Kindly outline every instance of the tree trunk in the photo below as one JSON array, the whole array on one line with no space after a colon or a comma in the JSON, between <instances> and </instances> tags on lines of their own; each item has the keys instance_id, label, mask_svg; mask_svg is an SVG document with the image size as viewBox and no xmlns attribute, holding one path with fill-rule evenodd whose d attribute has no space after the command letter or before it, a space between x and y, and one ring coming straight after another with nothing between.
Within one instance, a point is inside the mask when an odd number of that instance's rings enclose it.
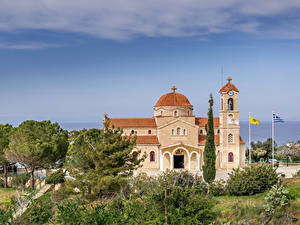
<instances>
[{"instance_id":1,"label":"tree trunk","mask_svg":"<svg viewBox=\"0 0 300 225\"><path fill-rule=\"evenodd\" d=\"M33 190L35 187L34 184L35 186L34 172L34 168L32 168L30 173L31 187Z\"/></svg>"},{"instance_id":2,"label":"tree trunk","mask_svg":"<svg viewBox=\"0 0 300 225\"><path fill-rule=\"evenodd\" d=\"M7 164L4 164L3 168L4 166L4 188L8 188L8 184L7 169Z\"/></svg>"}]
</instances>

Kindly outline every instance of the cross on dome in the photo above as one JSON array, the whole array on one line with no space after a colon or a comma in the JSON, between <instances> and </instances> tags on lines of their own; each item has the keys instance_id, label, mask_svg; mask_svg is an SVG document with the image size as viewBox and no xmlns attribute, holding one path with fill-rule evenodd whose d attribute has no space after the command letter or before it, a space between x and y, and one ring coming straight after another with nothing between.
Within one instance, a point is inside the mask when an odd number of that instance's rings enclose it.
<instances>
[{"instance_id":1,"label":"cross on dome","mask_svg":"<svg viewBox=\"0 0 300 225\"><path fill-rule=\"evenodd\" d=\"M173 92L174 94L177 89L174 84L173 87L171 89Z\"/></svg>"},{"instance_id":2,"label":"cross on dome","mask_svg":"<svg viewBox=\"0 0 300 225\"><path fill-rule=\"evenodd\" d=\"M233 79L229 76L227 79L227 80L229 84L232 80Z\"/></svg>"}]
</instances>

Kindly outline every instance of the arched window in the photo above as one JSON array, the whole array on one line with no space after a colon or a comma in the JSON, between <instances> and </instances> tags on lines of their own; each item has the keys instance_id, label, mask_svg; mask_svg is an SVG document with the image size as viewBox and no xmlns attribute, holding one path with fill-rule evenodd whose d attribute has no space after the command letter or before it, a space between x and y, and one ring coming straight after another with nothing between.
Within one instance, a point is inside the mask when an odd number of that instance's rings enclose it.
<instances>
[{"instance_id":1,"label":"arched window","mask_svg":"<svg viewBox=\"0 0 300 225\"><path fill-rule=\"evenodd\" d=\"M174 116L177 117L178 115L178 111L174 111Z\"/></svg>"},{"instance_id":2,"label":"arched window","mask_svg":"<svg viewBox=\"0 0 300 225\"><path fill-rule=\"evenodd\" d=\"M187 112L188 116L190 115L190 111Z\"/></svg>"},{"instance_id":3,"label":"arched window","mask_svg":"<svg viewBox=\"0 0 300 225\"><path fill-rule=\"evenodd\" d=\"M175 132L173 128L171 131L171 135L175 135Z\"/></svg>"},{"instance_id":4,"label":"arched window","mask_svg":"<svg viewBox=\"0 0 300 225\"><path fill-rule=\"evenodd\" d=\"M233 110L234 109L233 100L234 99L230 98L228 100L228 110Z\"/></svg>"},{"instance_id":5,"label":"arched window","mask_svg":"<svg viewBox=\"0 0 300 225\"><path fill-rule=\"evenodd\" d=\"M164 115L163 114L163 111L160 111L160 116Z\"/></svg>"},{"instance_id":6,"label":"arched window","mask_svg":"<svg viewBox=\"0 0 300 225\"><path fill-rule=\"evenodd\" d=\"M228 143L231 143L229 144L233 143L234 139L233 138L233 134L230 133L228 136Z\"/></svg>"},{"instance_id":7,"label":"arched window","mask_svg":"<svg viewBox=\"0 0 300 225\"><path fill-rule=\"evenodd\" d=\"M201 128L200 130L200 134L203 134L203 130Z\"/></svg>"},{"instance_id":8,"label":"arched window","mask_svg":"<svg viewBox=\"0 0 300 225\"><path fill-rule=\"evenodd\" d=\"M138 160L138 155L136 151L135 150L132 154L134 159L137 160Z\"/></svg>"},{"instance_id":9,"label":"arched window","mask_svg":"<svg viewBox=\"0 0 300 225\"><path fill-rule=\"evenodd\" d=\"M150 162L155 162L155 153L156 152L152 151L150 153Z\"/></svg>"},{"instance_id":10,"label":"arched window","mask_svg":"<svg viewBox=\"0 0 300 225\"><path fill-rule=\"evenodd\" d=\"M228 117L228 124L234 124L235 120L233 114L229 114Z\"/></svg>"},{"instance_id":11,"label":"arched window","mask_svg":"<svg viewBox=\"0 0 300 225\"><path fill-rule=\"evenodd\" d=\"M221 99L221 110L223 110L223 99Z\"/></svg>"},{"instance_id":12,"label":"arched window","mask_svg":"<svg viewBox=\"0 0 300 225\"><path fill-rule=\"evenodd\" d=\"M148 134L151 134L151 130L148 130Z\"/></svg>"},{"instance_id":13,"label":"arched window","mask_svg":"<svg viewBox=\"0 0 300 225\"><path fill-rule=\"evenodd\" d=\"M217 131L218 135L220 132L219 128Z\"/></svg>"},{"instance_id":14,"label":"arched window","mask_svg":"<svg viewBox=\"0 0 300 225\"><path fill-rule=\"evenodd\" d=\"M131 130L131 134L135 134L135 131L133 130Z\"/></svg>"},{"instance_id":15,"label":"arched window","mask_svg":"<svg viewBox=\"0 0 300 225\"><path fill-rule=\"evenodd\" d=\"M234 162L234 154L231 152L229 152L228 155L228 162Z\"/></svg>"},{"instance_id":16,"label":"arched window","mask_svg":"<svg viewBox=\"0 0 300 225\"><path fill-rule=\"evenodd\" d=\"M177 131L177 135L180 135L181 131L181 130L178 126Z\"/></svg>"},{"instance_id":17,"label":"arched window","mask_svg":"<svg viewBox=\"0 0 300 225\"><path fill-rule=\"evenodd\" d=\"M183 129L183 135L188 135L186 133L186 129Z\"/></svg>"}]
</instances>

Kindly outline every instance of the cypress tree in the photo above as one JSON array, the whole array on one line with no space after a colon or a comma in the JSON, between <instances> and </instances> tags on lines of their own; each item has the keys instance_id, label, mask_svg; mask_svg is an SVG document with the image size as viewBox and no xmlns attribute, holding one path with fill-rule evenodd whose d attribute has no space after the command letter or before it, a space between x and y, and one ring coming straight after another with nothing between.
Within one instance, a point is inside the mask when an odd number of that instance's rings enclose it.
<instances>
[{"instance_id":1,"label":"cypress tree","mask_svg":"<svg viewBox=\"0 0 300 225\"><path fill-rule=\"evenodd\" d=\"M210 183L214 181L216 174L216 169L215 165L216 159L214 135L213 114L213 100L212 93L210 96L209 103L208 120L206 126L205 125L206 131L206 140L204 152L204 159L203 174L204 180L208 183Z\"/></svg>"}]
</instances>

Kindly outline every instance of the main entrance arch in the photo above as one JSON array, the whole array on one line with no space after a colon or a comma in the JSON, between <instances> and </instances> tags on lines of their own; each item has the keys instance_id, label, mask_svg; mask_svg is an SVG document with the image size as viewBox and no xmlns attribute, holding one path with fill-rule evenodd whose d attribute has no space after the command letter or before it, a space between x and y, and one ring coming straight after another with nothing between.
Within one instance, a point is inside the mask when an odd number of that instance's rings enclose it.
<instances>
[{"instance_id":1,"label":"main entrance arch","mask_svg":"<svg viewBox=\"0 0 300 225\"><path fill-rule=\"evenodd\" d=\"M184 169L185 165L184 167L184 153L182 149L177 149L179 150L176 150L173 159L174 157L174 169Z\"/></svg>"}]
</instances>

